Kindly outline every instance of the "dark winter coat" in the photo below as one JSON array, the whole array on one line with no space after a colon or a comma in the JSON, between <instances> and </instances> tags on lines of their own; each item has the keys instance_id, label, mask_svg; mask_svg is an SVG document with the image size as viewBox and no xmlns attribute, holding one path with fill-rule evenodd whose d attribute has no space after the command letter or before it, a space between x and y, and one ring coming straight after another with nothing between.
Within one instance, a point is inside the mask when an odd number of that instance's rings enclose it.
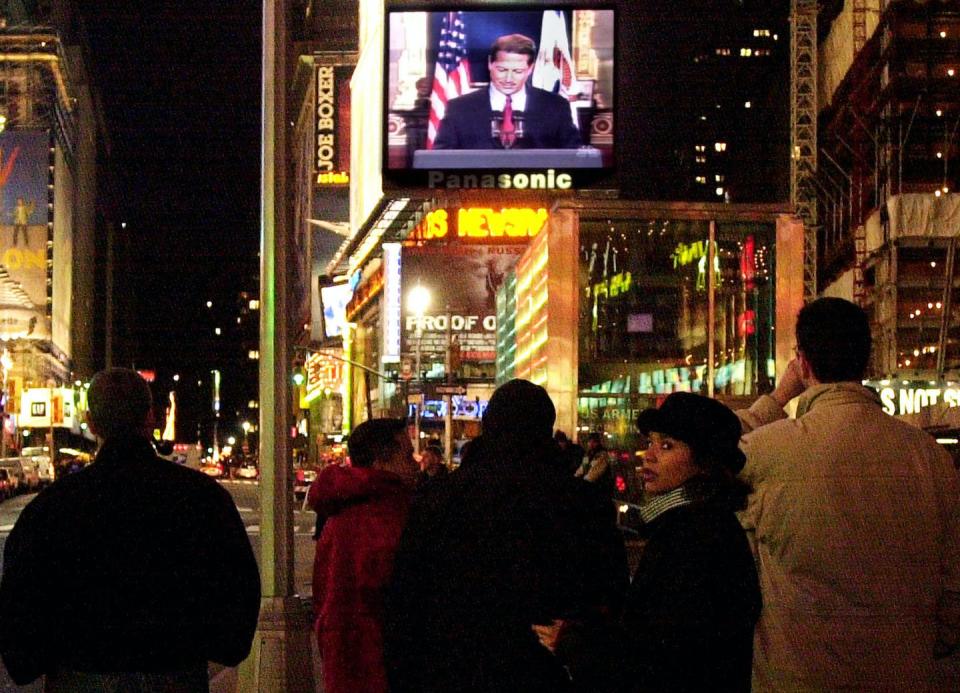
<instances>
[{"instance_id":1,"label":"dark winter coat","mask_svg":"<svg viewBox=\"0 0 960 693\"><path fill-rule=\"evenodd\" d=\"M620 607L627 576L623 542L614 524L613 506L585 482L569 477L557 462L558 448L530 452L492 444L482 436L474 442L469 463L428 489L414 503L398 551L389 596L385 636L388 671L393 693L503 692L560 693L569 689L569 677L557 658L541 645L530 626L580 614L599 606Z\"/></svg>"},{"instance_id":2,"label":"dark winter coat","mask_svg":"<svg viewBox=\"0 0 960 693\"><path fill-rule=\"evenodd\" d=\"M25 508L6 543L0 597L0 651L12 679L22 685L57 669L85 672L132 672L205 671L208 659L234 667L248 655L261 606L258 568L243 524L230 495L211 478L158 457L147 438L109 439L97 455L95 463L45 489Z\"/></svg>"},{"instance_id":3,"label":"dark winter coat","mask_svg":"<svg viewBox=\"0 0 960 693\"><path fill-rule=\"evenodd\" d=\"M746 537L734 513L707 502L697 502L665 511L645 527L648 539L628 592L624 616L627 650L622 658L629 677L627 690L639 692L690 691L750 691L753 635L761 604L757 573Z\"/></svg>"}]
</instances>

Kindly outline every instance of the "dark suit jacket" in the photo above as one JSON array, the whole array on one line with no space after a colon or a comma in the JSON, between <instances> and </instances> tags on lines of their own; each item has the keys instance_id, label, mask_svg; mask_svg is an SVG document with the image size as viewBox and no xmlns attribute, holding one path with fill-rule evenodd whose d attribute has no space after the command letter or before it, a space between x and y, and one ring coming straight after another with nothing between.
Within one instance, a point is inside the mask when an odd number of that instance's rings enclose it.
<instances>
[{"instance_id":1,"label":"dark suit jacket","mask_svg":"<svg viewBox=\"0 0 960 693\"><path fill-rule=\"evenodd\" d=\"M569 102L562 97L538 88L528 86L526 90L526 106L523 112L515 111L515 117L522 114L524 137L518 140L514 148L577 148L584 144L579 130L573 124ZM483 88L451 100L447 106L447 110L434 143L434 149L499 149L503 146L491 134L491 121L496 113L490 107L488 88Z\"/></svg>"},{"instance_id":2,"label":"dark suit jacket","mask_svg":"<svg viewBox=\"0 0 960 693\"><path fill-rule=\"evenodd\" d=\"M242 521L229 494L206 475L159 458L146 438L111 438L102 445L94 464L53 484L27 505L6 542L0 596L0 653L13 680L22 685L57 669L92 672L151 672L205 670L208 659L235 667L250 651L260 605L260 589L257 565Z\"/></svg>"}]
</instances>

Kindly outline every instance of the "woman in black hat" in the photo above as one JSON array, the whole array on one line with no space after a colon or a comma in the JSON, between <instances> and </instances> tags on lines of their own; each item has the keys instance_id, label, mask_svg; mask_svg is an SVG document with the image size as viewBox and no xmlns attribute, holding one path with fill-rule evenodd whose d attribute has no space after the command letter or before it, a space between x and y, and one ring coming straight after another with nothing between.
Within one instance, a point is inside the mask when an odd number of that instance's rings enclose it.
<instances>
[{"instance_id":1,"label":"woman in black hat","mask_svg":"<svg viewBox=\"0 0 960 693\"><path fill-rule=\"evenodd\" d=\"M739 448L740 424L735 414L717 401L687 392L668 395L660 408L642 411L636 425L649 440L642 467L646 503L641 509L647 542L629 589L624 616L629 651L625 655L630 679L626 688L631 691L750 691L753 633L761 605L757 573L746 536L734 513L744 507L749 488L735 477L746 460Z\"/></svg>"}]
</instances>

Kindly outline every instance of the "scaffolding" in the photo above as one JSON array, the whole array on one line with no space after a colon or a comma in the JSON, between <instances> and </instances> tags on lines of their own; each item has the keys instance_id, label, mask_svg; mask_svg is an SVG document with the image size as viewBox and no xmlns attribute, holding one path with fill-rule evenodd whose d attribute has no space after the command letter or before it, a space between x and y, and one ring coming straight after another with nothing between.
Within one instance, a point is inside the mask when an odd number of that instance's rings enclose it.
<instances>
[{"instance_id":1,"label":"scaffolding","mask_svg":"<svg viewBox=\"0 0 960 693\"><path fill-rule=\"evenodd\" d=\"M816 185L817 155L817 0L792 0L791 13L791 204L805 227L803 274L803 286L804 300L810 300L817 295L817 248L818 214Z\"/></svg>"},{"instance_id":2,"label":"scaffolding","mask_svg":"<svg viewBox=\"0 0 960 693\"><path fill-rule=\"evenodd\" d=\"M852 7L854 61L833 96L832 104L820 114L820 152L840 181L833 197L846 201L845 214L834 214L835 202L820 189L819 206L824 224L820 237L819 275L823 284L852 269L854 295L873 316L875 344L874 371L888 375L900 373L936 380L960 371L960 288L955 273L958 229L942 227L941 210L955 208L956 191L960 185L960 149L956 137L960 124L960 8L954 3L883 2L877 28L867 40L865 14L872 3L854 0ZM818 171L820 188L831 187Z\"/></svg>"}]
</instances>

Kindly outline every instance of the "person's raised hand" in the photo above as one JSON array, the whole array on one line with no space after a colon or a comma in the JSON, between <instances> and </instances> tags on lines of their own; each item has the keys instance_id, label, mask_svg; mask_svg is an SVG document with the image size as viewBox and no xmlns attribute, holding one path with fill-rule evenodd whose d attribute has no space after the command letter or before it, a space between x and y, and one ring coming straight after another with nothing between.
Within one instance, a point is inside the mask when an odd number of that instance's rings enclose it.
<instances>
[{"instance_id":1,"label":"person's raised hand","mask_svg":"<svg viewBox=\"0 0 960 693\"><path fill-rule=\"evenodd\" d=\"M774 390L771 395L781 407L785 406L790 400L799 395L806 389L803 382L801 366L798 359L794 358L789 362L787 367L781 376Z\"/></svg>"}]
</instances>

